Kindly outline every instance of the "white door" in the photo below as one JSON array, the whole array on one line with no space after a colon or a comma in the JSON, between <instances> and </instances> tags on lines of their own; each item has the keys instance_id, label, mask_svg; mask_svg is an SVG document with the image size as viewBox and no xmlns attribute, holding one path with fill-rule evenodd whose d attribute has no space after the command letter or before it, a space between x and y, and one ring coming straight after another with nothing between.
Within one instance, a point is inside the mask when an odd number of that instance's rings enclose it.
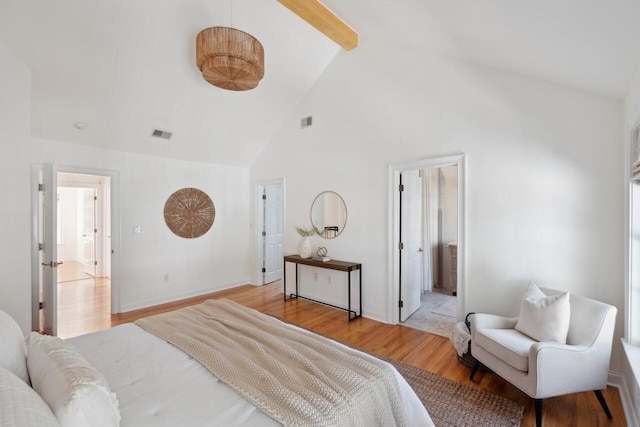
<instances>
[{"instance_id":1,"label":"white door","mask_svg":"<svg viewBox=\"0 0 640 427\"><path fill-rule=\"evenodd\" d=\"M83 193L82 222L83 229L82 234L82 241L84 272L94 277L96 276L96 213L97 193L95 189L91 188L85 188L80 190Z\"/></svg>"},{"instance_id":2,"label":"white door","mask_svg":"<svg viewBox=\"0 0 640 427\"><path fill-rule=\"evenodd\" d=\"M422 215L422 179L418 170L401 173L400 179L403 189L400 196L400 207L401 211L400 220L402 249L400 251L400 299L401 303L400 314L400 321L404 321L421 306L421 295L423 284Z\"/></svg>"},{"instance_id":3,"label":"white door","mask_svg":"<svg viewBox=\"0 0 640 427\"><path fill-rule=\"evenodd\" d=\"M57 192L55 174L51 165L44 165L40 168L39 175L38 220L39 264L39 276L42 313L40 329L45 333L51 335L57 335L57 266L61 263L57 263Z\"/></svg>"},{"instance_id":4,"label":"white door","mask_svg":"<svg viewBox=\"0 0 640 427\"><path fill-rule=\"evenodd\" d=\"M283 230L283 222L282 183L264 185L263 193L263 220L264 228L262 233L264 237L263 244L263 266L264 270L263 285L282 279L282 252Z\"/></svg>"}]
</instances>

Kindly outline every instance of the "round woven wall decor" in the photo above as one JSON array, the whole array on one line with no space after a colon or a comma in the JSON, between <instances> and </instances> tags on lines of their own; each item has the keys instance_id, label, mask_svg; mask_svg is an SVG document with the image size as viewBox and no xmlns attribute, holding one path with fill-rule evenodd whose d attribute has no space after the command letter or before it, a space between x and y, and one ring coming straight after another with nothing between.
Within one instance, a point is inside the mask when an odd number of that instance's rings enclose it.
<instances>
[{"instance_id":1,"label":"round woven wall decor","mask_svg":"<svg viewBox=\"0 0 640 427\"><path fill-rule=\"evenodd\" d=\"M164 215L166 224L174 234L184 238L196 238L202 236L209 230L213 223L215 218L215 208L213 203L207 194L200 190L195 188L183 188L173 193L167 200L164 207Z\"/></svg>"}]
</instances>

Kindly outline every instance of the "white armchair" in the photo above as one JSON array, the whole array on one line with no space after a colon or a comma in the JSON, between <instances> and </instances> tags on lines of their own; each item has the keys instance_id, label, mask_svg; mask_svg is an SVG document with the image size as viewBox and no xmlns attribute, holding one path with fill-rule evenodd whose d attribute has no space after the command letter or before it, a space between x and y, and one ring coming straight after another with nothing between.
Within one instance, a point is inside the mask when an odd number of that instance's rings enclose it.
<instances>
[{"instance_id":1,"label":"white armchair","mask_svg":"<svg viewBox=\"0 0 640 427\"><path fill-rule=\"evenodd\" d=\"M606 388L616 312L616 307L585 297L569 294L570 318L566 344L551 342L539 342L515 329L518 318L508 318L487 314L475 314L471 319L471 353L478 361L470 376L471 381L481 363L531 397L535 399L536 423L538 427L542 426L542 399L555 396L593 390L608 418L612 418L601 390ZM545 295L558 295L559 291L544 289Z\"/></svg>"}]
</instances>

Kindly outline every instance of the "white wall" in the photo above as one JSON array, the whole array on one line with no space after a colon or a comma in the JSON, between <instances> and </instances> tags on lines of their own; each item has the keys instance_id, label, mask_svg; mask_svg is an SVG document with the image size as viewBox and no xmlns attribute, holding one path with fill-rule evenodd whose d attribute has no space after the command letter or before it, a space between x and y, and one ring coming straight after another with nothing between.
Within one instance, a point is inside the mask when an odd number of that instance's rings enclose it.
<instances>
[{"instance_id":1,"label":"white wall","mask_svg":"<svg viewBox=\"0 0 640 427\"><path fill-rule=\"evenodd\" d=\"M57 259L61 261L76 261L83 262L78 257L78 245L80 245L77 219L79 214L78 210L79 206L78 199L78 189L69 187L58 187L58 195L59 199L58 203L61 215L58 216L59 227L58 230L61 236L61 241L57 246Z\"/></svg>"},{"instance_id":2,"label":"white wall","mask_svg":"<svg viewBox=\"0 0 640 427\"><path fill-rule=\"evenodd\" d=\"M332 258L363 262L364 315L385 320L389 319L388 276L388 164L414 159L462 152L467 154L466 211L467 260L466 271L466 311L486 311L510 315L518 313L520 297L530 279L543 286L559 288L596 298L623 308L623 190L620 185L622 166L622 103L591 94L367 39L355 51L340 52L295 112L252 166L253 181L281 177L286 180L285 253L295 253L298 239L293 227L308 224L309 209L314 196L324 190L333 190L344 196L350 221L338 239L317 241L327 247ZM612 368L620 369L621 349L616 338ZM313 127L299 130L299 118L313 114ZM618 317L616 337L622 336L622 315Z\"/></svg>"},{"instance_id":3,"label":"white wall","mask_svg":"<svg viewBox=\"0 0 640 427\"><path fill-rule=\"evenodd\" d=\"M623 291L623 213L621 107L619 102L554 85L368 40L351 52L341 52L252 167L250 180L286 178L285 253L294 253L298 239L293 226L308 226L310 204L319 192L332 189L342 195L347 205L349 221L342 235L329 241L314 237L316 245L326 246L333 258L363 262L365 315L386 320L389 309L387 285L387 196L388 164L416 158L462 152L467 153L467 225L466 310L515 314L518 299L528 280L537 280L541 285L566 289L618 305L617 338L622 335ZM2 147L0 193L5 201L0 208L2 244L0 248L0 307L16 318L25 331L30 329L30 229L30 162L52 162L120 171L122 307L132 308L247 281L255 261L248 250L253 214L247 169L158 158L39 140L29 152L30 116L30 74L28 68L0 43L0 121ZM172 235L162 220L162 206L171 192L186 186L199 187L211 196L218 212L212 230L199 240L184 240ZM314 115L314 127L299 130L299 117ZM612 367L619 370L620 354L617 339ZM134 225L142 226L142 234L132 234ZM627 111L638 102L627 100Z\"/></svg>"},{"instance_id":4,"label":"white wall","mask_svg":"<svg viewBox=\"0 0 640 427\"><path fill-rule=\"evenodd\" d=\"M444 187L443 190L443 212L442 217L443 221L442 228L442 238L445 245L450 242L455 242L458 236L457 227L458 192L457 189L457 166L450 166L448 167L441 168Z\"/></svg>"},{"instance_id":5,"label":"white wall","mask_svg":"<svg viewBox=\"0 0 640 427\"><path fill-rule=\"evenodd\" d=\"M30 180L29 157L31 80L30 69L0 42L0 149L3 153L0 157L0 225L0 272L0 308L15 318L25 332L31 330L30 295L31 291L30 272Z\"/></svg>"},{"instance_id":6,"label":"white wall","mask_svg":"<svg viewBox=\"0 0 640 427\"><path fill-rule=\"evenodd\" d=\"M31 277L30 272L31 230L30 177L32 163L48 163L118 171L121 185L112 191L119 193L121 230L112 230L121 237L119 282L122 310L128 310L250 282L249 245L250 210L249 169L175 160L93 148L54 141L34 140L30 139L31 97L30 70L13 54L0 43L0 141L2 152L0 159L0 195L3 201L0 205L0 271L0 307L16 319L25 332L31 330ZM209 194L217 208L215 222L207 234L199 239L182 239L172 234L163 221L164 202L173 192L184 187L197 187ZM143 233L133 234L134 225L140 225ZM164 281L165 275L169 275L169 281Z\"/></svg>"},{"instance_id":7,"label":"white wall","mask_svg":"<svg viewBox=\"0 0 640 427\"><path fill-rule=\"evenodd\" d=\"M448 244L452 242L457 242L458 236L457 228L458 222L458 217L457 213L458 207L457 165L441 168L443 183L442 220L443 261L443 282L445 287L451 287L451 262L450 251Z\"/></svg>"},{"instance_id":8,"label":"white wall","mask_svg":"<svg viewBox=\"0 0 640 427\"><path fill-rule=\"evenodd\" d=\"M248 260L249 228L249 170L245 168L176 160L94 148L52 141L34 140L34 153L33 162L85 167L119 171L120 187L111 191L119 193L120 219L121 229L113 231L114 235L119 232L121 240L119 283L121 291L121 309L125 311L186 297L249 282L250 277ZM184 187L199 188L210 196L217 210L213 227L204 236L194 239L184 239L173 234L165 224L163 212L165 202L172 193ZM141 233L137 234L133 232L135 226L141 226ZM169 275L169 281L165 281L165 275Z\"/></svg>"},{"instance_id":9,"label":"white wall","mask_svg":"<svg viewBox=\"0 0 640 427\"><path fill-rule=\"evenodd\" d=\"M636 423L640 418L640 348L627 343L625 356L623 359L623 367L622 371L626 387L626 392L629 398L629 404L632 408ZM632 82L625 100L625 112L624 123L625 141L628 146L628 153L624 160L625 167L630 166L637 158L637 147L631 147L630 134L640 119L640 69L638 69ZM631 311L627 315L633 324L638 325L640 316L635 308L640 304L638 300L638 290L636 287L630 296L633 302ZM631 334L628 330L626 338L632 341L637 341L640 334L637 325ZM621 187L626 190L629 184L626 180L621 182ZM625 246L627 243L627 236L625 236ZM636 199L634 204L639 205ZM635 193L637 200L637 187Z\"/></svg>"},{"instance_id":10,"label":"white wall","mask_svg":"<svg viewBox=\"0 0 640 427\"><path fill-rule=\"evenodd\" d=\"M640 69L638 69L631 83L629 88L628 93L625 99L625 114L626 122L628 123L632 116L636 116L640 108Z\"/></svg>"}]
</instances>

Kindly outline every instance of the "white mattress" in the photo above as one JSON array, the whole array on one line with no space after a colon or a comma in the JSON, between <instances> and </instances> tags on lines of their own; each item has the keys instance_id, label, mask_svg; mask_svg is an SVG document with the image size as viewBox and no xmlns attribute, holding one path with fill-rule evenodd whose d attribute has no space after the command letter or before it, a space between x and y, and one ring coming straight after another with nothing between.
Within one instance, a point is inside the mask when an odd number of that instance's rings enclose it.
<instances>
[{"instance_id":1,"label":"white mattress","mask_svg":"<svg viewBox=\"0 0 640 427\"><path fill-rule=\"evenodd\" d=\"M113 391L117 394L122 418L120 427L207 426L256 426L263 427L280 425L223 384L198 362L178 349L133 324L125 324L111 329L67 340L96 368L104 374ZM423 405L401 375L396 371L402 397L412 426L430 426L434 425Z\"/></svg>"}]
</instances>

